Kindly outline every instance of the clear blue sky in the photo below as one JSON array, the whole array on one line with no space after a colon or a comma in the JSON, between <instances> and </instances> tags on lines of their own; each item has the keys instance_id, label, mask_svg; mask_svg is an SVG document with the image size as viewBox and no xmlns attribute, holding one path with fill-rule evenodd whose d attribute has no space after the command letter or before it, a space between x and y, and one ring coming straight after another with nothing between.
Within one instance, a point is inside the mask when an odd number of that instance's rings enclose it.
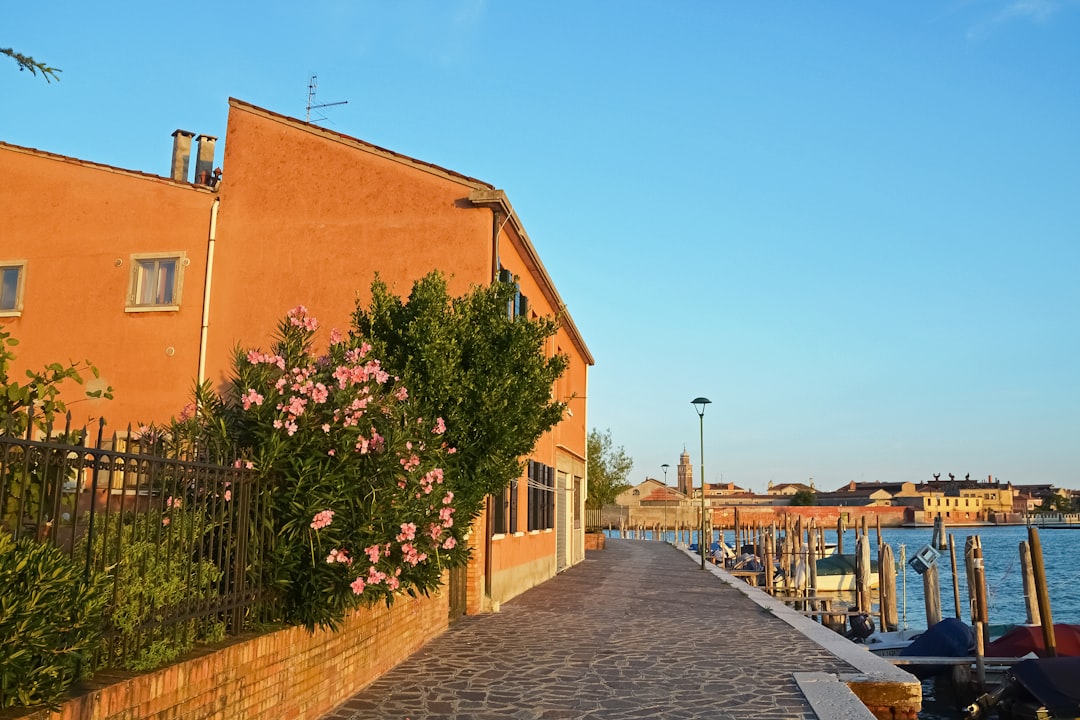
<instances>
[{"instance_id":1,"label":"clear blue sky","mask_svg":"<svg viewBox=\"0 0 1080 720\"><path fill-rule=\"evenodd\" d=\"M657 476L687 447L699 472L699 425L690 400L702 394L713 401L704 418L706 478L760 491L770 482L806 482L828 490L850 481L927 480L935 472L1080 488L1080 4L1075 0L961 0L950 2L493 1L170 3L130 2L8 4L0 47L12 47L62 69L62 82L48 85L0 57L0 140L164 176L176 127L224 137L228 96L303 118L311 72L319 75L317 102L349 101L324 111L329 128L487 181L507 191L598 362L590 375L589 426L604 429L636 460L631 481Z\"/></svg>"}]
</instances>

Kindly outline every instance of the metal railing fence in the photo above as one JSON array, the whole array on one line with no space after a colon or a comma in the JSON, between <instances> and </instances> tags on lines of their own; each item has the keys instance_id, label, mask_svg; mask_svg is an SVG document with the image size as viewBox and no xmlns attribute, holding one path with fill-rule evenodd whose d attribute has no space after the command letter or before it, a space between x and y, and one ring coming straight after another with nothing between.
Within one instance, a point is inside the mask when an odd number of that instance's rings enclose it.
<instances>
[{"instance_id":1,"label":"metal railing fence","mask_svg":"<svg viewBox=\"0 0 1080 720\"><path fill-rule=\"evenodd\" d=\"M224 457L205 457L203 450L192 446L165 456L161 439L125 432L104 436L104 422L99 422L93 437L86 427L73 429L69 413L62 431L35 432L31 417L25 436L0 435L0 531L55 545L83 565L86 578L105 573L112 592L102 650L92 663L94 667L130 667L142 657L150 657L156 644L185 643L239 633L258 623L273 620L263 571L274 536L268 501L255 473Z\"/></svg>"}]
</instances>

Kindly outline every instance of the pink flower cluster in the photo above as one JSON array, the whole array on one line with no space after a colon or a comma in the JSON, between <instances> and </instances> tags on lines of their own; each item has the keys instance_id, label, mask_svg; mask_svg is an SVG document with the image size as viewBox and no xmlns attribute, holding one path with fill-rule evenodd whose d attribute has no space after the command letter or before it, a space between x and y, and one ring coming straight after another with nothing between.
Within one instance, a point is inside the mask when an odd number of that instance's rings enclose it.
<instances>
[{"instance_id":1,"label":"pink flower cluster","mask_svg":"<svg viewBox=\"0 0 1080 720\"><path fill-rule=\"evenodd\" d=\"M189 402L183 406L179 414L178 419L181 422L185 422L193 418L197 411L197 405L193 402Z\"/></svg>"},{"instance_id":2,"label":"pink flower cluster","mask_svg":"<svg viewBox=\"0 0 1080 720\"><path fill-rule=\"evenodd\" d=\"M438 484L442 484L444 479L442 468L436 468L422 475L420 481L421 489L424 494L430 494L433 490L434 486Z\"/></svg>"},{"instance_id":3,"label":"pink flower cluster","mask_svg":"<svg viewBox=\"0 0 1080 720\"><path fill-rule=\"evenodd\" d=\"M432 429L432 434L439 435L443 434L446 430L446 426L443 418L440 417L436 419L435 425Z\"/></svg>"},{"instance_id":4,"label":"pink flower cluster","mask_svg":"<svg viewBox=\"0 0 1080 720\"><path fill-rule=\"evenodd\" d=\"M376 566L372 565L368 570L366 582L370 586L377 585L387 579L388 575L384 572L379 570Z\"/></svg>"},{"instance_id":5,"label":"pink flower cluster","mask_svg":"<svg viewBox=\"0 0 1080 720\"><path fill-rule=\"evenodd\" d=\"M378 452L382 449L384 442L384 438L372 426L370 439L362 435L359 435L354 447L359 454L366 454L369 452Z\"/></svg>"},{"instance_id":6,"label":"pink flower cluster","mask_svg":"<svg viewBox=\"0 0 1080 720\"><path fill-rule=\"evenodd\" d=\"M353 561L351 557L349 557L346 550L342 549L332 549L326 559L327 564L342 563L346 565L351 565Z\"/></svg>"},{"instance_id":7,"label":"pink flower cluster","mask_svg":"<svg viewBox=\"0 0 1080 720\"><path fill-rule=\"evenodd\" d=\"M332 376L341 390L351 386L361 384L373 380L380 384L385 383L389 378L389 374L382 369L378 360L372 360L363 364L358 363L360 358L356 350L352 350L345 354L347 364L338 366L333 372ZM356 360L350 360L353 356Z\"/></svg>"},{"instance_id":8,"label":"pink flower cluster","mask_svg":"<svg viewBox=\"0 0 1080 720\"><path fill-rule=\"evenodd\" d=\"M327 509L318 513L314 516L310 526L313 529L318 530L328 526L332 523L332 519L334 514L333 510Z\"/></svg>"},{"instance_id":9,"label":"pink flower cluster","mask_svg":"<svg viewBox=\"0 0 1080 720\"><path fill-rule=\"evenodd\" d=\"M275 366L282 370L286 367L285 359L279 355L274 354L262 353L256 350L250 350L246 356L247 361L253 365L266 364Z\"/></svg>"},{"instance_id":10,"label":"pink flower cluster","mask_svg":"<svg viewBox=\"0 0 1080 720\"><path fill-rule=\"evenodd\" d=\"M403 560L414 567L421 562L427 559L426 553L420 552L418 550L412 543L402 543Z\"/></svg>"},{"instance_id":11,"label":"pink flower cluster","mask_svg":"<svg viewBox=\"0 0 1080 720\"><path fill-rule=\"evenodd\" d=\"M287 312L287 316L290 323L294 326L302 328L306 330L313 331L317 330L319 323L314 317L309 315L307 308L303 305L298 305Z\"/></svg>"},{"instance_id":12,"label":"pink flower cluster","mask_svg":"<svg viewBox=\"0 0 1080 720\"><path fill-rule=\"evenodd\" d=\"M254 389L249 389L241 398L242 404L244 409L247 410L252 406L261 406L264 400L264 396L260 394Z\"/></svg>"},{"instance_id":13,"label":"pink flower cluster","mask_svg":"<svg viewBox=\"0 0 1080 720\"><path fill-rule=\"evenodd\" d=\"M365 553L370 561L373 565L377 563L384 553L383 549L378 543L365 548ZM389 552L389 546L387 546L386 553L387 555Z\"/></svg>"}]
</instances>

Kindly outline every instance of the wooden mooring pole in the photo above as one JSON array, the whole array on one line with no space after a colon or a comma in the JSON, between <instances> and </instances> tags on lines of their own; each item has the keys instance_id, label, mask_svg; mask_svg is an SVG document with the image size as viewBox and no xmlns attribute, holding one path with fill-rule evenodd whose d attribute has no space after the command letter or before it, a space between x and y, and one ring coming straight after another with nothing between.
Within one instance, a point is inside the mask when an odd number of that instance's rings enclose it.
<instances>
[{"instance_id":1,"label":"wooden mooring pole","mask_svg":"<svg viewBox=\"0 0 1080 720\"><path fill-rule=\"evenodd\" d=\"M1035 585L1046 653L1046 657L1056 657L1056 643L1049 597L1040 539L1037 528L1029 525L1028 532Z\"/></svg>"},{"instance_id":2,"label":"wooden mooring pole","mask_svg":"<svg viewBox=\"0 0 1080 720\"><path fill-rule=\"evenodd\" d=\"M895 631L899 626L897 599L895 563L891 545L883 544L879 549L879 596L881 627L882 631Z\"/></svg>"},{"instance_id":3,"label":"wooden mooring pole","mask_svg":"<svg viewBox=\"0 0 1080 720\"><path fill-rule=\"evenodd\" d=\"M870 581L871 571L869 539L864 527L856 542L856 606L859 611L869 613L871 609L871 585Z\"/></svg>"},{"instance_id":4,"label":"wooden mooring pole","mask_svg":"<svg viewBox=\"0 0 1080 720\"><path fill-rule=\"evenodd\" d=\"M938 569L935 563L925 570L922 576L927 627L931 627L941 621L941 604Z\"/></svg>"},{"instance_id":5,"label":"wooden mooring pole","mask_svg":"<svg viewBox=\"0 0 1080 720\"><path fill-rule=\"evenodd\" d=\"M950 533L948 536L948 541L950 553L955 617L957 619L962 619L961 611L959 585L958 570L956 553L954 536Z\"/></svg>"},{"instance_id":6,"label":"wooden mooring pole","mask_svg":"<svg viewBox=\"0 0 1080 720\"><path fill-rule=\"evenodd\" d=\"M988 608L985 569L980 542L973 550L973 562L975 589L976 617L975 621L982 632L984 645L989 642Z\"/></svg>"},{"instance_id":7,"label":"wooden mooring pole","mask_svg":"<svg viewBox=\"0 0 1080 720\"><path fill-rule=\"evenodd\" d=\"M1040 626L1041 622L1031 556L1030 547L1026 541L1020 541L1019 546L1019 552L1021 565L1024 597L1027 616L1027 624Z\"/></svg>"}]
</instances>

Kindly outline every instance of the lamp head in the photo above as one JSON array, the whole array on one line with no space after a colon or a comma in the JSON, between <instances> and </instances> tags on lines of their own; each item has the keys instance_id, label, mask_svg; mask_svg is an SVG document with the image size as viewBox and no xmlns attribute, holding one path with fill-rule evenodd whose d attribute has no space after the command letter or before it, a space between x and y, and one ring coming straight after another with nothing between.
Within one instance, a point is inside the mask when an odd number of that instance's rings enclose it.
<instances>
[{"instance_id":1,"label":"lamp head","mask_svg":"<svg viewBox=\"0 0 1080 720\"><path fill-rule=\"evenodd\" d=\"M709 399L704 397L699 397L692 400L692 405L694 406L697 413L699 417L703 416L705 410L705 406L712 403Z\"/></svg>"}]
</instances>

